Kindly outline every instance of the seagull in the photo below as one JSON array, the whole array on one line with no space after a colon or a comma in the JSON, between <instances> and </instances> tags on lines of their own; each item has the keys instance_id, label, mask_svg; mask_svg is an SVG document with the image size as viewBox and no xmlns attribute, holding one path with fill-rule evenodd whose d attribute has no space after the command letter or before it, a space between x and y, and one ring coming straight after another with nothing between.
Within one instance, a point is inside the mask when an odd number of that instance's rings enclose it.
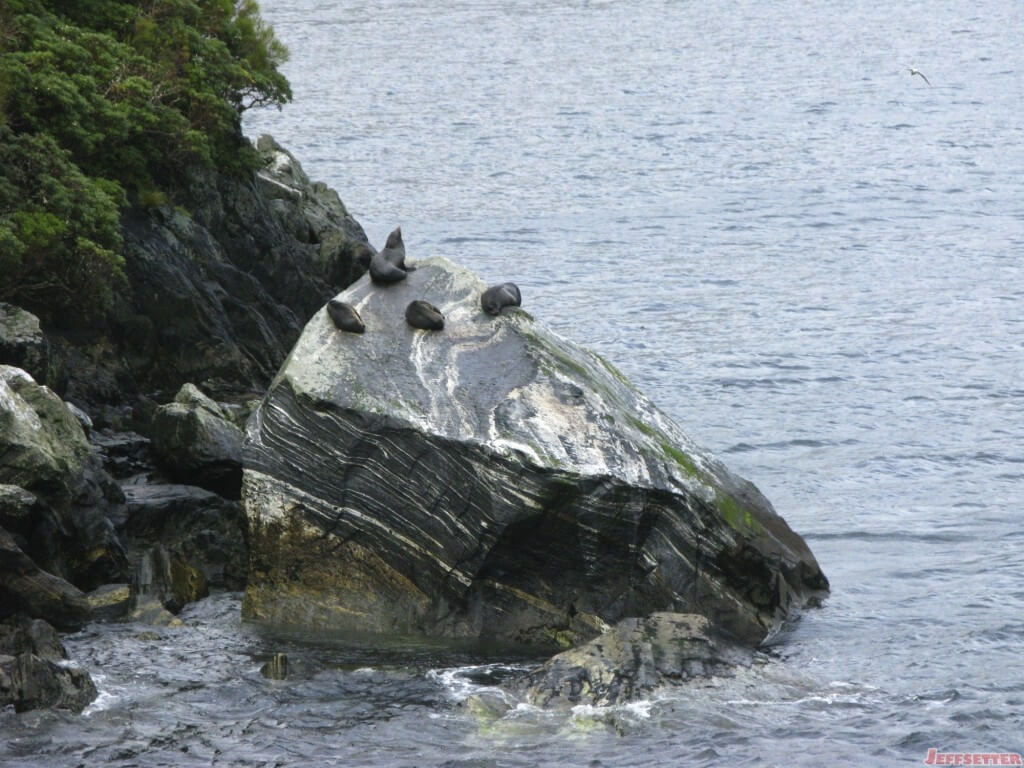
<instances>
[{"instance_id":1,"label":"seagull","mask_svg":"<svg viewBox=\"0 0 1024 768\"><path fill-rule=\"evenodd\" d=\"M930 82L924 74L918 70L914 68L910 68L909 71L911 76L918 75L922 77L926 83L930 86Z\"/></svg>"}]
</instances>

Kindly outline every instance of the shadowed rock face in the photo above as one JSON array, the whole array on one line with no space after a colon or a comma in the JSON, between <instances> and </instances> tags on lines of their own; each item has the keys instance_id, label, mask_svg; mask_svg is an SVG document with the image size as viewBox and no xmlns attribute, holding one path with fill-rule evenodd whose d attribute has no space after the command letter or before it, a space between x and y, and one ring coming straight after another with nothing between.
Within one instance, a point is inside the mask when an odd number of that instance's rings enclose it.
<instances>
[{"instance_id":1,"label":"shadowed rock face","mask_svg":"<svg viewBox=\"0 0 1024 768\"><path fill-rule=\"evenodd\" d=\"M338 332L323 309L312 318L249 424L244 452L243 502L249 519L251 558L244 612L249 617L279 623L492 638L543 645L571 645L598 635L623 618L664 611L700 614L747 643L759 643L794 609L829 586L810 551L758 491L699 448L606 361L553 333L518 308L491 318L480 309L484 284L471 272L440 258L424 262L400 284L374 287L365 277L337 297L357 308L368 330L360 336ZM431 302L446 316L445 330L431 333L406 326L403 309L415 298Z\"/></svg>"}]
</instances>

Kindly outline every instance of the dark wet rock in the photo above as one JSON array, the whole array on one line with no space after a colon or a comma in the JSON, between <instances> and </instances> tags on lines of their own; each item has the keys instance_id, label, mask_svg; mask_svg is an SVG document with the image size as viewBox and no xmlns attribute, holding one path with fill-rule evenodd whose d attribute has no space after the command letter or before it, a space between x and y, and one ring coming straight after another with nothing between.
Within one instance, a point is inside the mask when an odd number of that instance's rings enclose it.
<instances>
[{"instance_id":1,"label":"dark wet rock","mask_svg":"<svg viewBox=\"0 0 1024 768\"><path fill-rule=\"evenodd\" d=\"M262 391L295 341L305 321L335 293L365 272L368 264L366 235L331 188L310 181L296 160L267 135L255 142L265 166L253 174L223 173L198 165L183 170L183 187L174 193L174 204L153 207L131 206L123 211L122 224L125 281L117 286L112 313L94 327L35 306L48 342L48 376L26 358L16 357L69 401L85 408L99 427L137 428L119 407L142 393L155 393L165 401L186 381L197 382L221 399L244 390Z\"/></svg>"},{"instance_id":2,"label":"dark wet rock","mask_svg":"<svg viewBox=\"0 0 1024 768\"><path fill-rule=\"evenodd\" d=\"M646 697L664 687L681 684L696 678L729 675L739 666L750 666L754 652L714 632L707 619L698 615L660 612L644 618L626 618L611 629L585 644L558 654L529 676L526 683L528 701L539 706L574 706L581 703L602 706L622 703Z\"/></svg>"},{"instance_id":3,"label":"dark wet rock","mask_svg":"<svg viewBox=\"0 0 1024 768\"><path fill-rule=\"evenodd\" d=\"M151 428L152 451L157 463L175 481L206 488L226 497L236 499L240 496L242 432L229 418L221 407L192 384L184 384L172 402L156 409Z\"/></svg>"},{"instance_id":4,"label":"dark wet rock","mask_svg":"<svg viewBox=\"0 0 1024 768\"><path fill-rule=\"evenodd\" d=\"M115 478L122 479L138 475L152 468L152 460L150 454L150 439L134 431L122 431L103 429L91 433L90 440L98 450L105 470Z\"/></svg>"},{"instance_id":5,"label":"dark wet rock","mask_svg":"<svg viewBox=\"0 0 1024 768\"><path fill-rule=\"evenodd\" d=\"M124 486L128 513L118 532L132 551L140 551L161 543L173 556L201 572L210 586L238 590L245 587L248 567L248 555L246 521L239 502L228 500L210 491L194 486L144 483Z\"/></svg>"},{"instance_id":6,"label":"dark wet rock","mask_svg":"<svg viewBox=\"0 0 1024 768\"><path fill-rule=\"evenodd\" d=\"M17 485L0 484L0 525L16 536L22 535L26 532L31 531L34 521L46 513L46 506L35 495ZM26 539L22 538L20 544L24 543Z\"/></svg>"},{"instance_id":7,"label":"dark wet rock","mask_svg":"<svg viewBox=\"0 0 1024 768\"><path fill-rule=\"evenodd\" d=\"M81 590L60 577L41 569L16 543L10 533L0 527L0 619L18 614L41 618L63 630L74 630L79 628L89 619L90 613L88 604Z\"/></svg>"},{"instance_id":8,"label":"dark wet rock","mask_svg":"<svg viewBox=\"0 0 1024 768\"><path fill-rule=\"evenodd\" d=\"M30 653L42 658L57 661L67 659L67 653L54 627L42 619L32 619L21 616L12 616L0 622L0 654L15 656L24 653Z\"/></svg>"},{"instance_id":9,"label":"dark wet rock","mask_svg":"<svg viewBox=\"0 0 1024 768\"><path fill-rule=\"evenodd\" d=\"M337 297L358 307L372 334L341 337L323 309L311 319L246 432L243 500L250 526L250 575L243 614L272 623L494 638L564 648L591 639L624 618L660 611L700 613L747 644L757 644L828 584L809 549L754 487L697 446L605 360L553 333L522 311L490 317L479 310L485 285L471 272L442 259L426 261L403 281L381 290L365 278ZM435 304L447 318L445 334L426 334L396 322L409 302L420 297Z\"/></svg>"},{"instance_id":10,"label":"dark wet rock","mask_svg":"<svg viewBox=\"0 0 1024 768\"><path fill-rule=\"evenodd\" d=\"M209 594L208 585L202 573L168 552L159 544L143 553L133 571L130 586L131 596L129 606L130 617L134 620L139 620L140 611L146 611L156 604L175 615L187 604L196 601Z\"/></svg>"},{"instance_id":11,"label":"dark wet rock","mask_svg":"<svg viewBox=\"0 0 1024 768\"><path fill-rule=\"evenodd\" d=\"M111 622L120 620L127 616L131 608L131 593L130 584L126 583L102 585L85 595L91 612L91 620L96 621Z\"/></svg>"},{"instance_id":12,"label":"dark wet rock","mask_svg":"<svg viewBox=\"0 0 1024 768\"><path fill-rule=\"evenodd\" d=\"M29 652L16 655L0 655L0 708L12 705L17 713L42 708L67 709L79 713L96 698L98 692L89 674L85 670L43 658Z\"/></svg>"},{"instance_id":13,"label":"dark wet rock","mask_svg":"<svg viewBox=\"0 0 1024 768\"><path fill-rule=\"evenodd\" d=\"M49 343L41 328L39 318L22 308L0 301L0 364L9 365L26 370L37 381L47 382L51 374Z\"/></svg>"},{"instance_id":14,"label":"dark wet rock","mask_svg":"<svg viewBox=\"0 0 1024 768\"><path fill-rule=\"evenodd\" d=\"M36 500L32 505L20 507L19 521L12 521L10 511L3 513L5 521L23 549L42 568L86 590L126 576L127 561L108 515L116 512L123 499L120 489L102 468L79 421L63 401L47 387L38 385L26 371L8 366L0 366L0 474L0 484L17 486L34 495Z\"/></svg>"}]
</instances>

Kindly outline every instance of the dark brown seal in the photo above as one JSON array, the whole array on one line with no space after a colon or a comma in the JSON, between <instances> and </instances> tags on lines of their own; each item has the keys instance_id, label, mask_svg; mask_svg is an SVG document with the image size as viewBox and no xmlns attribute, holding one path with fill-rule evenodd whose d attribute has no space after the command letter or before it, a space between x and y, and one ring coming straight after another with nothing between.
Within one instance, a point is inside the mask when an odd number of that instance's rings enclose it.
<instances>
[{"instance_id":1,"label":"dark brown seal","mask_svg":"<svg viewBox=\"0 0 1024 768\"><path fill-rule=\"evenodd\" d=\"M390 233L386 242L385 248L371 257L369 268L371 279L376 283L394 283L405 279L408 271L412 271L413 268L405 264L405 249L400 226Z\"/></svg>"},{"instance_id":2,"label":"dark brown seal","mask_svg":"<svg viewBox=\"0 0 1024 768\"><path fill-rule=\"evenodd\" d=\"M509 282L492 286L485 290L481 297L481 304L483 311L490 315L497 316L505 306L521 306L521 294L519 289L514 283Z\"/></svg>"},{"instance_id":3,"label":"dark brown seal","mask_svg":"<svg viewBox=\"0 0 1024 768\"><path fill-rule=\"evenodd\" d=\"M441 330L444 326L444 318L439 309L424 300L415 300L407 306L405 316L409 325L415 328L426 330Z\"/></svg>"},{"instance_id":4,"label":"dark brown seal","mask_svg":"<svg viewBox=\"0 0 1024 768\"><path fill-rule=\"evenodd\" d=\"M327 305L327 312L336 327L344 331L348 332L361 334L365 332L365 326L357 310L351 305L337 299L331 299Z\"/></svg>"}]
</instances>

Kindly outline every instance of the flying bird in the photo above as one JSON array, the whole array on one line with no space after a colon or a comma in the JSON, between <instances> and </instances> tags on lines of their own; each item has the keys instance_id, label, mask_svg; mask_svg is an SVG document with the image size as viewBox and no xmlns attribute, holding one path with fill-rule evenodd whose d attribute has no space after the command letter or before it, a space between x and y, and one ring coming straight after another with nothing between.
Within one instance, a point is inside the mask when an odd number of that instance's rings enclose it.
<instances>
[{"instance_id":1,"label":"flying bird","mask_svg":"<svg viewBox=\"0 0 1024 768\"><path fill-rule=\"evenodd\" d=\"M918 75L922 77L926 83L930 86L930 82L924 74L918 70L914 68L910 68L909 71L911 76Z\"/></svg>"}]
</instances>

